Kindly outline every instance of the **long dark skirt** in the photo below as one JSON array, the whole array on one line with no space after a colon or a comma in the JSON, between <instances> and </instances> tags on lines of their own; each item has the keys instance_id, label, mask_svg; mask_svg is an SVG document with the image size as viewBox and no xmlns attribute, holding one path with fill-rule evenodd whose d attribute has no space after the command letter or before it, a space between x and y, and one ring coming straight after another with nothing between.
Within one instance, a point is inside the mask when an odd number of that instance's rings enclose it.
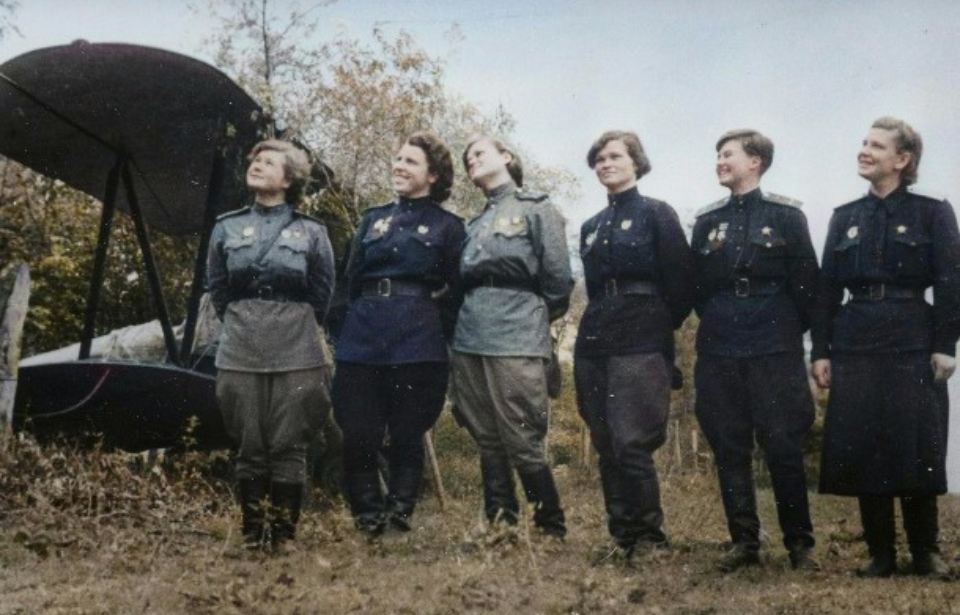
<instances>
[{"instance_id":1,"label":"long dark skirt","mask_svg":"<svg viewBox=\"0 0 960 615\"><path fill-rule=\"evenodd\" d=\"M873 495L904 496L924 494L938 495L946 492L946 461L949 407L946 383L934 383L929 352L911 352L866 355L838 354L832 358L832 383L826 415L820 481L820 492L841 495Z\"/></svg>"}]
</instances>

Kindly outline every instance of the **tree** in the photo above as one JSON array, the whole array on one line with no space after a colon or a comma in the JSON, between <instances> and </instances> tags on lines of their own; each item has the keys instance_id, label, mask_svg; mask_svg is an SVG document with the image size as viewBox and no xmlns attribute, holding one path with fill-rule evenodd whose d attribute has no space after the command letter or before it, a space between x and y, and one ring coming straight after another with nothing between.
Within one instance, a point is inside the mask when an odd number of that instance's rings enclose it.
<instances>
[{"instance_id":1,"label":"tree","mask_svg":"<svg viewBox=\"0 0 960 615\"><path fill-rule=\"evenodd\" d=\"M335 196L353 222L368 204L384 202L393 197L389 181L391 158L400 140L416 130L433 130L447 141L456 159L472 135L491 132L509 140L515 130L515 121L502 106L489 115L446 90L443 61L426 53L408 33L401 31L394 39L381 29L374 29L372 45L342 36L326 42L316 42L317 12L328 3L315 4L304 10L296 7L282 17L272 0L212 0L206 7L220 25L206 41L219 67L237 80L287 131L318 152L336 173ZM575 194L577 187L571 172L540 167L530 155L523 154L526 174L532 188L553 193ZM468 216L482 207L482 198L460 171L450 207Z\"/></svg>"}]
</instances>

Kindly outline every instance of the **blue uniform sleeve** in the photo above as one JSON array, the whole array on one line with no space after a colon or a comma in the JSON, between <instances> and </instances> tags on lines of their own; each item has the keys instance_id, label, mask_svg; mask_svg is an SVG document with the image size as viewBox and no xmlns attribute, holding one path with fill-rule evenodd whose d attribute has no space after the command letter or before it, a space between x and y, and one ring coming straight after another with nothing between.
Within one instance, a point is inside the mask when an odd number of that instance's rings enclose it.
<instances>
[{"instance_id":1,"label":"blue uniform sleeve","mask_svg":"<svg viewBox=\"0 0 960 615\"><path fill-rule=\"evenodd\" d=\"M794 252L790 257L790 263L787 280L786 289L793 301L799 315L802 331L810 329L818 282L818 265L815 251L812 244L805 215L797 209L793 218L792 230L795 235L791 243Z\"/></svg>"},{"instance_id":2,"label":"blue uniform sleeve","mask_svg":"<svg viewBox=\"0 0 960 615\"><path fill-rule=\"evenodd\" d=\"M673 208L663 205L655 209L657 238L656 243L659 280L664 299L669 309L674 329L679 328L693 307L695 287L694 282L694 267L693 254L682 228L679 218Z\"/></svg>"},{"instance_id":3,"label":"blue uniform sleeve","mask_svg":"<svg viewBox=\"0 0 960 615\"><path fill-rule=\"evenodd\" d=\"M370 223L370 215L365 215L361 220L350 244L349 249L349 255L345 271L346 280L348 295L348 301L351 302L360 296L362 289L362 281L358 279L358 274L364 262L365 257L364 250L363 238L367 234Z\"/></svg>"},{"instance_id":4,"label":"blue uniform sleeve","mask_svg":"<svg viewBox=\"0 0 960 615\"><path fill-rule=\"evenodd\" d=\"M822 263L818 278L814 309L812 317L811 330L812 346L811 361L830 358L830 347L833 337L833 321L840 308L843 298L843 286L838 279L835 266L835 246L840 242L843 232L840 214L834 213L831 219L823 252Z\"/></svg>"},{"instance_id":5,"label":"blue uniform sleeve","mask_svg":"<svg viewBox=\"0 0 960 615\"><path fill-rule=\"evenodd\" d=\"M934 281L933 285L934 299L933 315L934 325L934 352L955 356L958 337L960 333L960 234L955 212L948 200L938 203L934 212L933 234L934 264Z\"/></svg>"}]
</instances>

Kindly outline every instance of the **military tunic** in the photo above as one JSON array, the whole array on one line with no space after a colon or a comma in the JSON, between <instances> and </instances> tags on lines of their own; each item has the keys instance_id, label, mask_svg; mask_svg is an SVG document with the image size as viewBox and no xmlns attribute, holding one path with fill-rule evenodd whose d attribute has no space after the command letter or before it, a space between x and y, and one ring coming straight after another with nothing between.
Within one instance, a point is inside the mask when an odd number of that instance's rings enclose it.
<instances>
[{"instance_id":1,"label":"military tunic","mask_svg":"<svg viewBox=\"0 0 960 615\"><path fill-rule=\"evenodd\" d=\"M514 497L512 467L518 470L530 500L541 504L533 518L539 527L563 533L563 515L546 457L548 399L545 365L552 353L548 323L566 313L573 285L563 217L544 195L533 195L518 191L512 181L489 192L486 210L469 223L460 268L466 294L453 338L452 375L458 420L468 429L480 448L487 517L492 520L502 514L515 519L520 509Z\"/></svg>"},{"instance_id":2,"label":"military tunic","mask_svg":"<svg viewBox=\"0 0 960 615\"><path fill-rule=\"evenodd\" d=\"M282 483L301 484L305 478L306 448L325 419L330 407L328 390L330 357L321 329L334 285L333 253L323 223L293 210L288 204L269 207L257 205L221 216L212 232L208 257L207 284L216 312L223 321L217 355L217 396L228 432L238 446L236 474L241 479L267 477Z\"/></svg>"},{"instance_id":3,"label":"military tunic","mask_svg":"<svg viewBox=\"0 0 960 615\"><path fill-rule=\"evenodd\" d=\"M697 309L700 321L697 337L698 358L695 370L696 415L714 453L732 541L754 548L759 547L759 522L756 507L752 460L755 440L763 450L772 479L785 546L790 549L811 547L813 543L803 459L803 442L815 415L803 356L802 335L809 325L816 284L817 264L805 218L796 201L757 190L741 195L734 195L699 211L691 240L696 259Z\"/></svg>"},{"instance_id":4,"label":"military tunic","mask_svg":"<svg viewBox=\"0 0 960 615\"><path fill-rule=\"evenodd\" d=\"M597 450L610 533L622 548L632 549L639 541L662 543L667 539L660 528L663 520L653 453L665 442L670 400L671 367L674 353L673 332L689 314L693 303L693 257L676 213L664 202L641 195L635 187L608 197L608 206L581 227L580 248L589 302L579 326L575 350L575 377L579 413L589 427L593 444Z\"/></svg>"},{"instance_id":5,"label":"military tunic","mask_svg":"<svg viewBox=\"0 0 960 615\"><path fill-rule=\"evenodd\" d=\"M415 507L424 466L423 434L432 427L442 410L448 383L448 344L462 299L458 262L465 234L463 221L428 197L412 199L400 196L395 202L366 210L355 235L347 268L350 302L337 347L337 370L333 387L334 415L344 434L344 462L346 494L359 525L377 526L386 510L406 523ZM379 495L378 459L385 433L389 433L389 483L385 502Z\"/></svg>"},{"instance_id":6,"label":"military tunic","mask_svg":"<svg viewBox=\"0 0 960 615\"><path fill-rule=\"evenodd\" d=\"M831 358L832 380L825 425L820 491L848 495L899 495L940 494L946 491L946 469L948 406L946 383L933 383L930 362L931 352L954 356L960 327L960 242L955 211L947 201L900 188L883 199L870 194L837 208L831 220L823 257L820 296L813 329L813 359ZM925 290L932 287L932 306L925 300Z\"/></svg>"}]
</instances>

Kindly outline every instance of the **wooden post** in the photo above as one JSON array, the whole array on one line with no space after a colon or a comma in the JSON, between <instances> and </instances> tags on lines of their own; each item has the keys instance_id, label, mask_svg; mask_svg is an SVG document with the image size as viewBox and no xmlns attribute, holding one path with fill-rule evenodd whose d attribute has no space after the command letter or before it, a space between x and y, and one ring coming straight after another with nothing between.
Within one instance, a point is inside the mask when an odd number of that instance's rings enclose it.
<instances>
[{"instance_id":1,"label":"wooden post","mask_svg":"<svg viewBox=\"0 0 960 615\"><path fill-rule=\"evenodd\" d=\"M432 430L428 430L424 435L423 440L435 488L441 511L445 511L446 505L446 495L432 437Z\"/></svg>"},{"instance_id":2,"label":"wooden post","mask_svg":"<svg viewBox=\"0 0 960 615\"><path fill-rule=\"evenodd\" d=\"M12 418L15 399L18 368L20 358L22 333L28 307L30 290L30 281L29 268L25 263L8 265L0 274L0 341L0 423L5 435L9 430Z\"/></svg>"}]
</instances>

